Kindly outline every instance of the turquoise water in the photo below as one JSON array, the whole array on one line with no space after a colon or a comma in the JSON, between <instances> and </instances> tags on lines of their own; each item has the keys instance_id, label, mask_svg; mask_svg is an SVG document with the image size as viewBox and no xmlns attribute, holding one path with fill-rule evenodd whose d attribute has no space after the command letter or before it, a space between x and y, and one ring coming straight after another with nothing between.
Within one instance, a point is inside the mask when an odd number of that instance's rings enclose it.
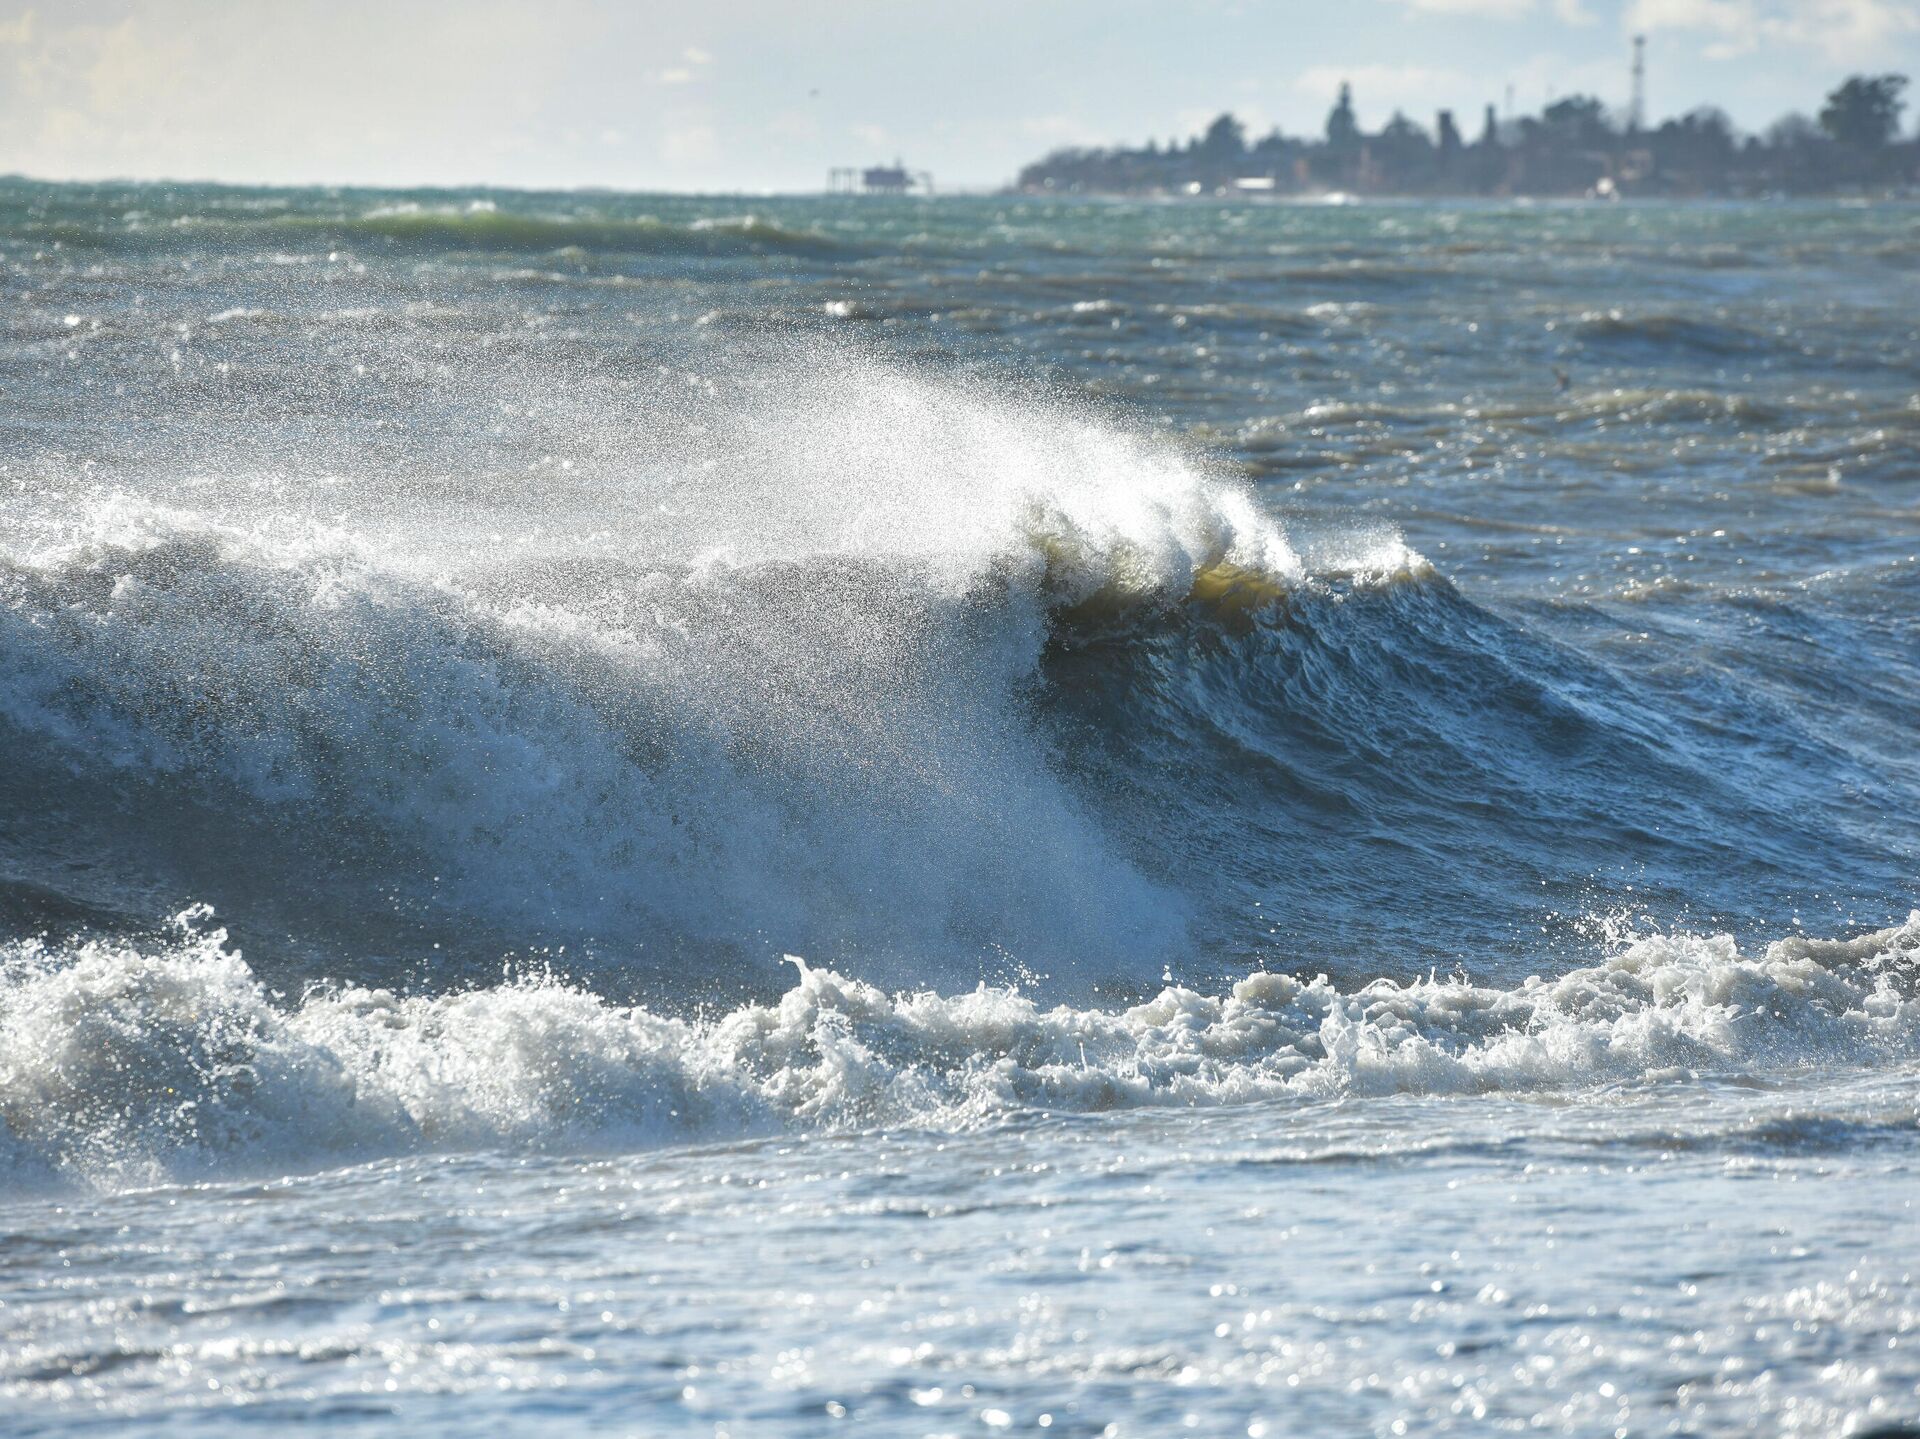
<instances>
[{"instance_id":1,"label":"turquoise water","mask_svg":"<svg viewBox=\"0 0 1920 1439\"><path fill-rule=\"evenodd\" d=\"M1052 204L44 186L0 181L0 495L0 1379L26 1433L323 1423L371 1432L916 1433L1888 1432L1920 1422L1913 1272L1920 1256L1914 695L1920 692L1920 251L1905 207Z\"/></svg>"}]
</instances>

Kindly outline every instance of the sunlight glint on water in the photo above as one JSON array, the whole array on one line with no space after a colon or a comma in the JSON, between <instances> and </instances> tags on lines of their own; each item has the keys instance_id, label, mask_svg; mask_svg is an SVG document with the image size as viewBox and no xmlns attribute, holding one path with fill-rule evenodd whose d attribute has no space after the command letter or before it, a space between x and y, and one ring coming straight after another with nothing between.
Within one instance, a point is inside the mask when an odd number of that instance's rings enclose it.
<instances>
[{"instance_id":1,"label":"sunlight glint on water","mask_svg":"<svg viewBox=\"0 0 1920 1439\"><path fill-rule=\"evenodd\" d=\"M776 201L31 186L0 182L0 256L15 294L0 340L0 1160L0 1383L20 1432L241 1430L317 1421L344 1432L741 1434L1888 1433L1920 1422L1915 705L1920 688L1920 373L1911 213L1897 207L1359 207Z\"/></svg>"}]
</instances>

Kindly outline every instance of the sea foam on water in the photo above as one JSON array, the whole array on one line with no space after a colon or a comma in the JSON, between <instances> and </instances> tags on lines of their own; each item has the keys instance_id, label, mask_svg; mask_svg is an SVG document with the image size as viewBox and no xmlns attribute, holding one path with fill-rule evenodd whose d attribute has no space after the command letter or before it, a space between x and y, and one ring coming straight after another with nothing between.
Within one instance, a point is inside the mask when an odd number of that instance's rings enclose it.
<instances>
[{"instance_id":1,"label":"sea foam on water","mask_svg":"<svg viewBox=\"0 0 1920 1439\"><path fill-rule=\"evenodd\" d=\"M1011 987L890 992L809 964L780 1000L701 1018L618 1005L561 980L534 976L436 996L323 985L294 1000L270 994L204 913L192 912L171 944L13 944L0 961L0 1106L8 1180L111 1185L285 1166L310 1167L394 1154L500 1148L568 1151L878 1126L965 1129L1023 1113L1300 1102L1351 1096L1564 1093L1679 1079L1754 1082L1879 1063L1908 1051L1920 1036L1920 912L1900 926L1846 940L1785 939L1744 954L1726 934L1633 936L1594 965L1504 989L1459 979L1383 980L1345 991L1327 977L1256 972L1216 995L1173 986L1129 1009L1047 1006Z\"/></svg>"},{"instance_id":2,"label":"sea foam on water","mask_svg":"<svg viewBox=\"0 0 1920 1439\"><path fill-rule=\"evenodd\" d=\"M0 1397L15 1428L369 1433L962 1434L1904 1433L1915 1421L1916 980L1914 703L1914 226L1901 207L1161 204L681 197L48 184L0 179L0 394Z\"/></svg>"}]
</instances>

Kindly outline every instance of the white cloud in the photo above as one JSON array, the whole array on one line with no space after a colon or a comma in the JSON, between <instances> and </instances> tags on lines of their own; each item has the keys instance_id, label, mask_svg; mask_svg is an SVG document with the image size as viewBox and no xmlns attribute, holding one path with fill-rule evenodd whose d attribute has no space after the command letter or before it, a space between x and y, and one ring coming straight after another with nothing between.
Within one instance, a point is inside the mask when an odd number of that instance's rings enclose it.
<instances>
[{"instance_id":1,"label":"white cloud","mask_svg":"<svg viewBox=\"0 0 1920 1439\"><path fill-rule=\"evenodd\" d=\"M1769 23L1769 37L1794 46L1812 45L1835 64L1869 66L1885 60L1888 48L1905 36L1920 34L1920 7L1911 0L1814 0L1810 3L1788 7L1788 13Z\"/></svg>"},{"instance_id":2,"label":"white cloud","mask_svg":"<svg viewBox=\"0 0 1920 1439\"><path fill-rule=\"evenodd\" d=\"M1351 83L1355 107L1364 126L1378 127L1393 109L1399 109L1426 124L1434 110L1466 104L1489 89L1493 82L1485 77L1476 78L1452 69L1414 65L1373 64L1356 66L1316 65L1300 73L1295 82L1299 94L1316 103L1332 106L1342 83Z\"/></svg>"},{"instance_id":3,"label":"white cloud","mask_svg":"<svg viewBox=\"0 0 1920 1439\"><path fill-rule=\"evenodd\" d=\"M1584 7L1582 0L1553 0L1553 10L1556 17L1564 24L1576 27L1588 27L1598 23L1598 17Z\"/></svg>"},{"instance_id":4,"label":"white cloud","mask_svg":"<svg viewBox=\"0 0 1920 1439\"><path fill-rule=\"evenodd\" d=\"M1750 54L1764 47L1818 54L1833 65L1874 66L1901 38L1920 33L1920 6L1909 0L1757 0L1632 0L1622 19L1629 30L1694 33L1707 39L1702 51L1709 59L1726 60Z\"/></svg>"},{"instance_id":5,"label":"white cloud","mask_svg":"<svg viewBox=\"0 0 1920 1439\"><path fill-rule=\"evenodd\" d=\"M1051 147L1105 144L1112 139L1101 130L1076 117L1062 114L1049 114L1023 118L1018 122L1020 133L1033 139L1036 143Z\"/></svg>"},{"instance_id":6,"label":"white cloud","mask_svg":"<svg viewBox=\"0 0 1920 1439\"><path fill-rule=\"evenodd\" d=\"M1530 13L1534 7L1534 0L1399 0L1411 10L1437 15L1511 19Z\"/></svg>"},{"instance_id":7,"label":"white cloud","mask_svg":"<svg viewBox=\"0 0 1920 1439\"><path fill-rule=\"evenodd\" d=\"M1523 110L1539 109L1554 100L1578 94L1591 95L1624 114L1629 92L1629 53L1623 44L1617 54L1576 60L1559 53L1535 53L1513 65L1502 81L1513 85L1517 102Z\"/></svg>"},{"instance_id":8,"label":"white cloud","mask_svg":"<svg viewBox=\"0 0 1920 1439\"><path fill-rule=\"evenodd\" d=\"M823 134L823 128L818 117L806 110L790 108L777 113L769 119L765 127L766 135L776 139L810 145L820 140Z\"/></svg>"},{"instance_id":9,"label":"white cloud","mask_svg":"<svg viewBox=\"0 0 1920 1439\"><path fill-rule=\"evenodd\" d=\"M680 86L694 83L705 78L704 72L713 62L713 54L698 46L687 46L681 52L680 57L685 63L668 67L658 72L654 77L657 83L669 86Z\"/></svg>"},{"instance_id":10,"label":"white cloud","mask_svg":"<svg viewBox=\"0 0 1920 1439\"><path fill-rule=\"evenodd\" d=\"M411 11L366 0L289 0L270 9L226 0L118 0L113 3L26 12L0 26L0 133L7 135L7 167L38 174L336 178L346 176L407 182L431 175L475 176L487 170L483 139L510 123L508 138L522 143L577 46L590 43L602 26L582 0L557 0L544 16L508 0Z\"/></svg>"},{"instance_id":11,"label":"white cloud","mask_svg":"<svg viewBox=\"0 0 1920 1439\"><path fill-rule=\"evenodd\" d=\"M1624 16L1625 27L1636 32L1653 32L1667 30L1699 32L1722 37L1712 49L1750 50L1758 44L1760 31L1759 20L1752 0L1632 0Z\"/></svg>"},{"instance_id":12,"label":"white cloud","mask_svg":"<svg viewBox=\"0 0 1920 1439\"><path fill-rule=\"evenodd\" d=\"M701 171L710 166L720 153L719 137L712 126L703 122L689 122L671 126L660 136L659 153L664 161L674 168Z\"/></svg>"}]
</instances>

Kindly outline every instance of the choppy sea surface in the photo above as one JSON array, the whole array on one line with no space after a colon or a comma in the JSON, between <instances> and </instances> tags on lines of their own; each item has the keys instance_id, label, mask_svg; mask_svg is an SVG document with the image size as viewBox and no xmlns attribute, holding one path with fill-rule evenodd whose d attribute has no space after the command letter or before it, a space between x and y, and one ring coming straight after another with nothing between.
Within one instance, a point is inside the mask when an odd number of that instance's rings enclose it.
<instances>
[{"instance_id":1,"label":"choppy sea surface","mask_svg":"<svg viewBox=\"0 0 1920 1439\"><path fill-rule=\"evenodd\" d=\"M779 1435L1904 1434L1920 1422L1920 221L1912 207L1070 204L63 186L7 180L0 187L0 1388L9 1435L196 1433Z\"/></svg>"}]
</instances>

